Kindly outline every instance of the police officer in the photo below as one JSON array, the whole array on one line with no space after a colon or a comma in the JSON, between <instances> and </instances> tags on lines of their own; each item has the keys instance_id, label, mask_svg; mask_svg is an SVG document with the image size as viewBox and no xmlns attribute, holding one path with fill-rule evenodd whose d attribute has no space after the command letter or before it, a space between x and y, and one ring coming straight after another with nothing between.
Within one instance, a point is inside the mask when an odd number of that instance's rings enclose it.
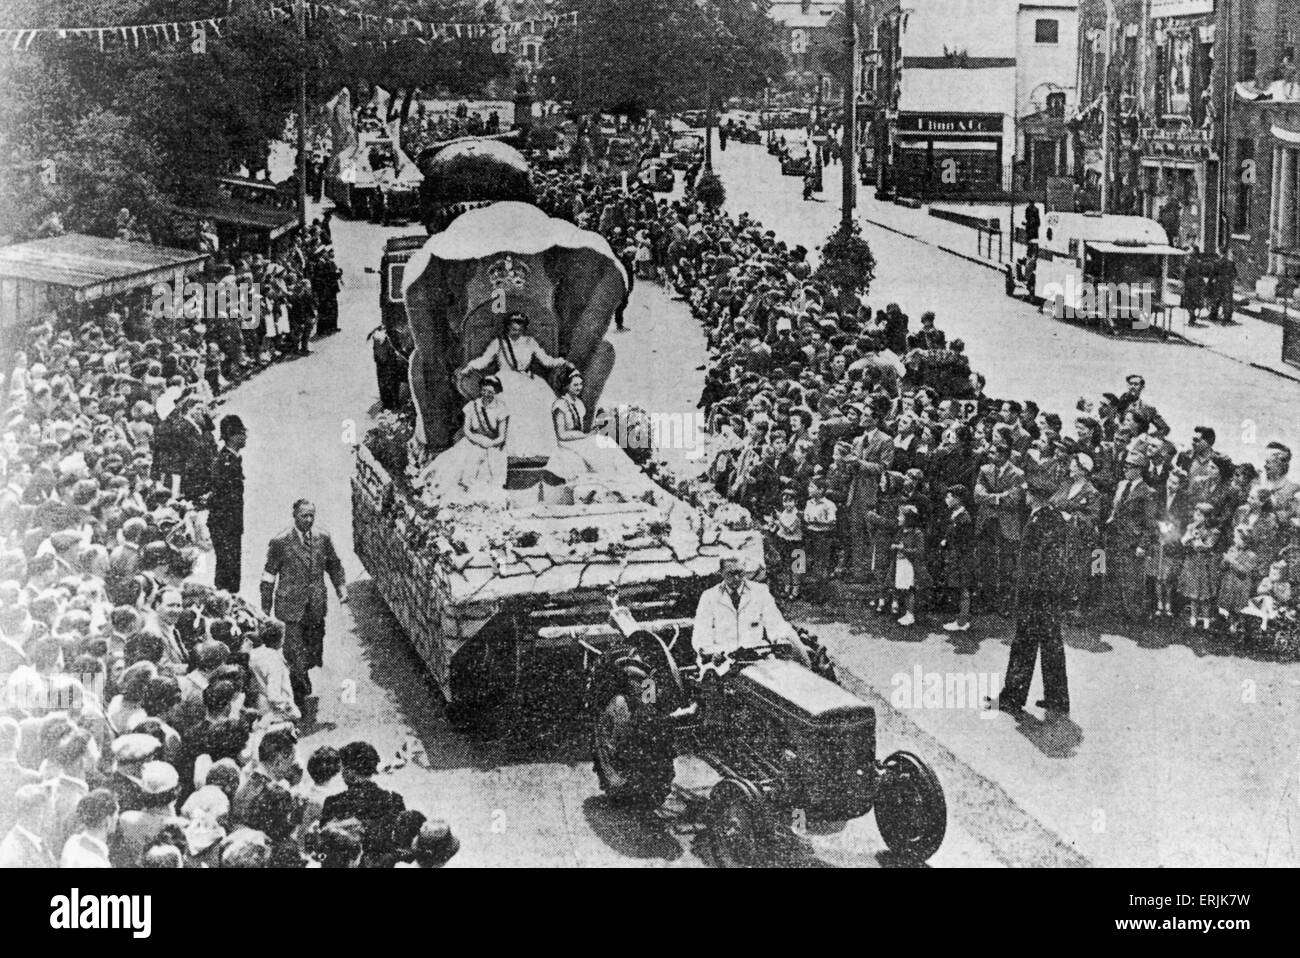
<instances>
[{"instance_id":1,"label":"police officer","mask_svg":"<svg viewBox=\"0 0 1300 958\"><path fill-rule=\"evenodd\" d=\"M241 452L247 442L247 429L238 415L224 416L220 424L221 446L212 468L208 523L216 559L214 587L236 594L240 590L244 501L244 480Z\"/></svg>"},{"instance_id":2,"label":"police officer","mask_svg":"<svg viewBox=\"0 0 1300 958\"><path fill-rule=\"evenodd\" d=\"M1062 628L1063 608L1073 580L1068 544L1070 527L1063 514L1048 504L1052 489L1032 482L1026 488L1031 511L1022 533L1018 565L1015 611L1016 627L1009 658L1006 681L997 701L999 710L1017 715L1023 712L1038 657L1041 650L1044 698L1035 704L1047 711L1048 717L1068 715L1070 707Z\"/></svg>"}]
</instances>

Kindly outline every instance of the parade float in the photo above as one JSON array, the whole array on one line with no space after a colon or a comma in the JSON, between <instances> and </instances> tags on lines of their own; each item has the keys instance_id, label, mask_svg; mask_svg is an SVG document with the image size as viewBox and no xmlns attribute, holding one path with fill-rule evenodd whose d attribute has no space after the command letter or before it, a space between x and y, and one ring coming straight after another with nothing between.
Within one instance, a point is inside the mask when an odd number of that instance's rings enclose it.
<instances>
[{"instance_id":1,"label":"parade float","mask_svg":"<svg viewBox=\"0 0 1300 958\"><path fill-rule=\"evenodd\" d=\"M353 488L354 549L445 698L463 713L517 697L530 674L550 676L540 683L555 693L556 676L580 676L582 659L618 637L607 624L610 590L649 627L689 625L699 593L716 579L721 556L740 554L757 572L763 564L762 539L746 511L655 470L642 454L638 465L610 437L593 435L600 467L573 478L541 455L509 456L505 487L446 502L421 477L463 435L463 409L478 393L482 375L467 367L501 334L504 316L520 312L529 318L529 333L548 356L564 361L550 376L581 373L584 430L596 427L601 392L615 362L606 333L628 286L621 264L601 236L545 214L532 203L527 162L515 149L498 141L475 139L451 144L420 160L425 177L420 200L429 236L419 247L409 237L391 241L380 284L403 310L385 309L386 333L404 347L409 399L399 410L384 413L358 450ZM636 426L623 420L608 435L626 437Z\"/></svg>"},{"instance_id":2,"label":"parade float","mask_svg":"<svg viewBox=\"0 0 1300 958\"><path fill-rule=\"evenodd\" d=\"M325 193L337 208L354 217L377 218L385 207L389 219L417 220L419 211L419 192L422 175L416 165L403 151L397 138L376 119L360 121L353 142L341 149L332 159L326 172Z\"/></svg>"}]
</instances>

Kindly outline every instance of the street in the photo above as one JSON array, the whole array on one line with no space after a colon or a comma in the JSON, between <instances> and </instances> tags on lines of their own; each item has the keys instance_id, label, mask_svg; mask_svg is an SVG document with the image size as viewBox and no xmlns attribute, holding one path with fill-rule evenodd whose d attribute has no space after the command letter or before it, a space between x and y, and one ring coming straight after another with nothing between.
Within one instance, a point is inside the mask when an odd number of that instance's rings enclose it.
<instances>
[{"instance_id":1,"label":"street","mask_svg":"<svg viewBox=\"0 0 1300 958\"><path fill-rule=\"evenodd\" d=\"M1300 667L1245 659L1172 627L1134 627L1117 634L1091 628L1066 630L1073 709L1068 723L1016 722L974 707L907 708L906 717L959 755L962 763L997 783L1023 808L1097 864L1137 866L1282 865L1300 862L1300 811L1297 807L1300 736L1290 718L1300 687ZM874 309L896 301L914 320L931 308L948 336L965 338L973 368L987 375L989 395L1034 400L1069 423L1076 400L1122 389L1125 375L1139 371L1180 448L1189 446L1191 428L1202 423L1218 428L1218 449L1259 464L1269 440L1300 440L1300 385L1202 350L1172 343L1120 341L1043 317L1028 305L1005 298L999 274L895 233L866 227L878 268L869 297ZM808 619L844 665L885 698L920 675L986 676L996 688L1005 672L1011 622L994 617L961 636L944 634L938 617L907 630L856 608L826 609ZM734 146L714 154L733 215L745 209L789 242L815 248L839 223L840 167L826 169L824 202L803 202L798 178L780 178L777 162L760 147ZM857 207L864 216L878 200L860 187ZM1037 680L1029 701L1039 697Z\"/></svg>"},{"instance_id":2,"label":"street","mask_svg":"<svg viewBox=\"0 0 1300 958\"><path fill-rule=\"evenodd\" d=\"M933 761L949 795L949 835L931 865L1126 864L1276 864L1292 857L1291 783L1300 737L1285 716L1300 681L1293 668L1228 656L1173 635L1073 633L1066 639L1077 708L1069 724L1016 723L978 708L892 708L890 694L914 674L983 675L996 684L1005 668L1006 622L981 623L959 641L923 628L903 630L846 606L799 610L881 713L882 752L906 746ZM351 449L371 423L378 398L366 335L377 321L377 276L371 272L386 237L410 231L341 220L334 229L346 284L341 299L342 333L314 344L315 355L278 366L240 389L228 404L251 425L245 583L256 583L263 543L288 523L289 503L302 494L317 499L321 525L336 535L354 588L351 609L331 611L318 726L305 738L306 747L366 737L396 766L390 779L412 807L445 817L464 835L464 864L700 865L698 802L713 779L702 763L679 759L679 790L652 823L610 808L600 796L583 741L574 734L552 752L527 755L461 734L444 722L441 703L349 548ZM878 263L872 305L897 302L913 316L933 307L948 334L965 338L975 367L989 376L989 393L1027 398L1064 412L1138 369L1179 437L1201 422L1242 422L1242 431L1220 429L1220 446L1231 454L1257 454L1268 439L1291 434L1300 388L1208 352L1176 344L1122 342L1049 320L1003 295L997 274L902 236L867 228ZM690 412L703 382L704 338L686 308L655 285L639 283L628 312L628 333L611 335L620 356L604 402ZM714 153L735 213L746 209L790 242L816 247L837 221L838 167L827 170L826 203L804 203L797 179L780 177L776 162L759 147L737 145ZM809 835L798 851L809 863L876 864L883 846L869 817L832 836ZM1258 404L1267 389L1279 402ZM1197 735L1176 734L1190 722ZM1214 381L1214 391L1188 386Z\"/></svg>"},{"instance_id":3,"label":"street","mask_svg":"<svg viewBox=\"0 0 1300 958\"><path fill-rule=\"evenodd\" d=\"M304 495L318 504L318 526L334 535L352 586L349 607L332 606L328 619L325 662L316 682L320 702L317 726L304 729L303 755L320 744L341 745L360 738L371 742L394 769L384 783L402 794L408 806L450 821L463 845L453 866L697 866L704 864L699 803L716 777L701 761L678 761L678 789L654 819L642 819L609 806L601 796L584 737L574 734L554 750L522 755L500 742L480 741L451 729L443 716L440 696L425 678L424 669L374 591L351 547L349 479L353 468L352 444L361 439L379 405L367 334L378 323L378 278L364 268L377 266L385 239L413 231L336 219L333 236L346 283L340 298L340 334L314 342L313 355L277 365L238 389L220 411L238 413L249 426L243 595L255 601L266 541L289 525L291 502ZM672 302L659 288L639 283L627 313L629 333L611 335L621 356L605 394L607 405L634 401L652 410L693 409L703 379L704 337L683 304ZM788 850L791 864L873 867L890 861L871 816L821 834L814 828ZM951 867L999 864L995 851L951 820L947 840L929 865ZM881 750L912 747L882 734ZM663 376L667 363L681 374ZM962 800L950 793L950 807Z\"/></svg>"}]
</instances>

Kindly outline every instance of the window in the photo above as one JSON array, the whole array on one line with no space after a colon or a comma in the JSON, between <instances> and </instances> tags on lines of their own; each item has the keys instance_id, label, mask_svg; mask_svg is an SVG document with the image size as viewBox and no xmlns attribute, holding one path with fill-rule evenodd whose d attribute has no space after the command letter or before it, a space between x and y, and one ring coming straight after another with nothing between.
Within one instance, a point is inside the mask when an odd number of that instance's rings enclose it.
<instances>
[{"instance_id":1,"label":"window","mask_svg":"<svg viewBox=\"0 0 1300 958\"><path fill-rule=\"evenodd\" d=\"M1053 92L1048 95L1046 103L1047 112L1051 117L1061 118L1065 116L1066 94L1062 92Z\"/></svg>"},{"instance_id":2,"label":"window","mask_svg":"<svg viewBox=\"0 0 1300 958\"><path fill-rule=\"evenodd\" d=\"M1052 19L1036 19L1035 24L1035 42L1039 44L1057 44L1059 40L1059 21Z\"/></svg>"}]
</instances>

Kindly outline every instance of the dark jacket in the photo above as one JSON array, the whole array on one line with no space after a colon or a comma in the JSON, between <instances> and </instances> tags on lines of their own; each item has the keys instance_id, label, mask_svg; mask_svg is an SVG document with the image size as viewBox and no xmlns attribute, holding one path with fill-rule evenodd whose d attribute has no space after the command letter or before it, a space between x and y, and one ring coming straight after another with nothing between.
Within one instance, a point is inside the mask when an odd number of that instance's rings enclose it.
<instances>
[{"instance_id":1,"label":"dark jacket","mask_svg":"<svg viewBox=\"0 0 1300 958\"><path fill-rule=\"evenodd\" d=\"M214 533L236 536L243 534L244 502L244 479L241 456L232 450L222 447L214 462L210 475L209 527Z\"/></svg>"},{"instance_id":2,"label":"dark jacket","mask_svg":"<svg viewBox=\"0 0 1300 958\"><path fill-rule=\"evenodd\" d=\"M270 541L262 584L262 602L264 610L269 612L273 603L275 617L285 622L302 622L308 608L323 619L328 605L324 578L328 574L336 589L341 589L345 582L342 565L329 535L321 530L312 530L310 549L295 526Z\"/></svg>"},{"instance_id":3,"label":"dark jacket","mask_svg":"<svg viewBox=\"0 0 1300 958\"><path fill-rule=\"evenodd\" d=\"M1016 609L1018 618L1036 612L1060 610L1073 585L1072 553L1068 546L1070 527L1058 510L1050 506L1043 506L1031 512L1023 527L1017 565Z\"/></svg>"},{"instance_id":4,"label":"dark jacket","mask_svg":"<svg viewBox=\"0 0 1300 958\"><path fill-rule=\"evenodd\" d=\"M405 809L404 799L398 794L381 788L369 779L350 784L344 792L327 797L322 805L321 826L326 825L333 821L355 819L361 822L365 830L364 847L367 861L395 852L393 833L398 817Z\"/></svg>"}]
</instances>

